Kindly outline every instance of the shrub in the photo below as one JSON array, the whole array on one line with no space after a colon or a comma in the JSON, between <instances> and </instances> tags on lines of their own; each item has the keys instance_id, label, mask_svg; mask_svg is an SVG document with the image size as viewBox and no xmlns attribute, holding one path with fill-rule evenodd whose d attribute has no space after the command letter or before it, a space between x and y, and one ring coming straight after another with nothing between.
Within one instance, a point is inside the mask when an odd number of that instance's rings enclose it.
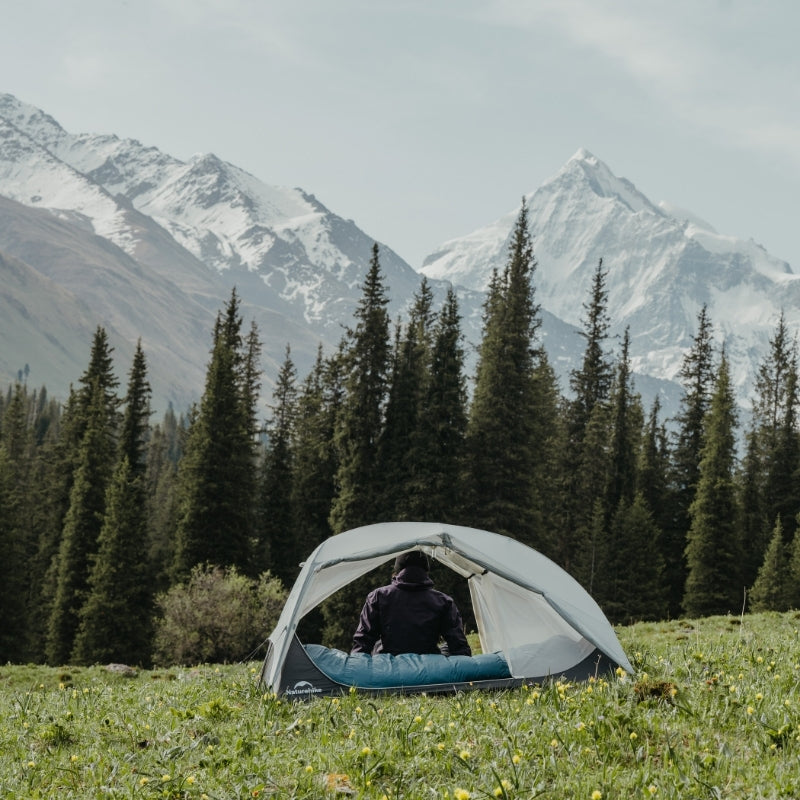
<instances>
[{"instance_id":1,"label":"shrub","mask_svg":"<svg viewBox=\"0 0 800 800\"><path fill-rule=\"evenodd\" d=\"M157 665L194 664L212 662L228 663L245 659L257 649L276 622L287 595L280 581L267 571L257 581L241 575L233 567L225 569L211 565L198 565L192 570L189 580L158 596L156 602L159 617L156 622L153 659Z\"/></svg>"}]
</instances>

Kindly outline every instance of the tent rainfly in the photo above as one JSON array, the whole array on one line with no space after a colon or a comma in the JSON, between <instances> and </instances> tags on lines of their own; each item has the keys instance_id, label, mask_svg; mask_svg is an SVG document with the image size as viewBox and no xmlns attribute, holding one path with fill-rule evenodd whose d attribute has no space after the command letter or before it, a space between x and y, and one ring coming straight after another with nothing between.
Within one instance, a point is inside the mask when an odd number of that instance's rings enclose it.
<instances>
[{"instance_id":1,"label":"tent rainfly","mask_svg":"<svg viewBox=\"0 0 800 800\"><path fill-rule=\"evenodd\" d=\"M398 692L440 692L479 688L500 688L540 682L555 676L579 681L619 667L631 673L632 669L612 627L598 605L575 579L544 555L509 537L473 528L426 522L394 522L369 525L335 535L322 542L304 563L269 640L261 675L264 686L278 695L301 698L339 694L353 686L371 693ZM375 685L359 678L351 669L345 677L332 671L331 664L353 661L356 657L314 645L304 647L296 635L297 624L305 615L343 587L403 552L418 549L467 579L482 652L501 656L507 670L500 676L474 678L459 670L452 677L417 669L417 678L409 679L407 673ZM430 659L450 664L470 657L410 656L419 660ZM359 654L361 665L377 658ZM404 656L383 656L391 660Z\"/></svg>"}]
</instances>

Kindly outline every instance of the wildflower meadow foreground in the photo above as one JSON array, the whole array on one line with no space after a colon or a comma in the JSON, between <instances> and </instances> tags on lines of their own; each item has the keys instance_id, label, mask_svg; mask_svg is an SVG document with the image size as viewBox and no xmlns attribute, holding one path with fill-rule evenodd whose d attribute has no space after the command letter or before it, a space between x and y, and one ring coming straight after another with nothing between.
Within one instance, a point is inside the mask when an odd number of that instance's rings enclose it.
<instances>
[{"instance_id":1,"label":"wildflower meadow foreground","mask_svg":"<svg viewBox=\"0 0 800 800\"><path fill-rule=\"evenodd\" d=\"M641 624L617 630L637 672L615 674L584 683L555 682L512 691L467 693L451 696L372 697L356 692L337 698L293 703L263 692L257 685L258 664L143 671L129 677L101 667L68 669L21 666L0 667L0 797L9 800L28 798L148 798L212 800L276 797L321 798L343 796L370 798L574 798L581 800L620 798L800 798L800 614L789 613Z\"/></svg>"}]
</instances>

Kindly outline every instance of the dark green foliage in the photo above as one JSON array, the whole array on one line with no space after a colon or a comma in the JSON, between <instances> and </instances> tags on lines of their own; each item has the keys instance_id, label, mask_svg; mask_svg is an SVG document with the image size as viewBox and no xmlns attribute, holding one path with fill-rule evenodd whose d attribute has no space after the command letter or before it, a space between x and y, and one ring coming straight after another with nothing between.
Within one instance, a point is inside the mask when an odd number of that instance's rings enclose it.
<instances>
[{"instance_id":1,"label":"dark green foliage","mask_svg":"<svg viewBox=\"0 0 800 800\"><path fill-rule=\"evenodd\" d=\"M588 302L584 303L583 329L581 333L586 343L581 367L571 372L570 381L573 397L566 405L565 438L560 452L561 460L558 471L562 481L561 496L564 508L554 558L587 587L591 581L591 570L587 563L587 537L593 537L597 527L597 503L605 501L610 466L608 444L611 434L609 404L613 373L605 347L610 324L607 311L606 271L600 258L594 274Z\"/></svg>"},{"instance_id":2,"label":"dark green foliage","mask_svg":"<svg viewBox=\"0 0 800 800\"><path fill-rule=\"evenodd\" d=\"M153 660L157 665L192 665L210 662L228 663L253 658L266 633L274 627L286 598L286 591L277 579L266 573L256 580L242 575L234 568L224 569L217 567L199 565L193 568L187 581L174 586L166 593L158 597L156 603L159 618L156 625Z\"/></svg>"},{"instance_id":3,"label":"dark green foliage","mask_svg":"<svg viewBox=\"0 0 800 800\"><path fill-rule=\"evenodd\" d=\"M669 614L674 617L681 613L688 569L685 558L687 535L691 522L689 511L697 490L700 463L705 434L704 421L709 408L714 382L713 341L712 325L707 313L707 307L703 306L698 315L698 326L690 349L685 356L680 373L684 394L677 420L678 430L673 452L673 517L671 523L664 528L663 547L665 562L665 578L669 595Z\"/></svg>"},{"instance_id":4,"label":"dark green foliage","mask_svg":"<svg viewBox=\"0 0 800 800\"><path fill-rule=\"evenodd\" d=\"M422 446L421 417L423 413L423 398L427 392L430 376L431 296L427 281L423 279L420 291L415 298L408 324L402 336L402 326L398 326L383 427L378 442L378 469L382 482L376 521L413 519L418 511L415 507L415 495L419 487L415 480Z\"/></svg>"},{"instance_id":5,"label":"dark green foliage","mask_svg":"<svg viewBox=\"0 0 800 800\"><path fill-rule=\"evenodd\" d=\"M180 464L178 479L178 516L173 579L185 579L195 564L210 563L249 570L251 543L255 528L253 500L256 494L256 432L253 428L254 421L252 376L256 370L250 362L254 349L252 345L246 347L241 336L242 320L239 311L239 299L234 291L224 313L217 317L211 361L208 368L204 393L195 417L191 423L184 456Z\"/></svg>"},{"instance_id":6,"label":"dark green foliage","mask_svg":"<svg viewBox=\"0 0 800 800\"><path fill-rule=\"evenodd\" d=\"M743 534L744 557L743 564L745 581L752 582L760 565L769 540L775 518L780 518L785 543L791 542L795 529L795 517L800 501L798 474L800 467L800 439L797 420L798 399L797 341L791 339L782 313L770 342L770 351L760 366L757 378L752 427L748 434L743 491L747 512Z\"/></svg>"},{"instance_id":7,"label":"dark green foliage","mask_svg":"<svg viewBox=\"0 0 800 800\"><path fill-rule=\"evenodd\" d=\"M387 390L390 353L386 294L376 244L373 248L370 265L356 313L356 329L349 332L343 355L345 393L337 417L334 438L337 456L336 491L329 518L331 529L336 533L374 522L381 515L380 494L383 484L378 468L378 443L382 429ZM357 581L334 595L323 606L325 621L325 643L348 648L355 624L353 609L357 609L366 588L365 583Z\"/></svg>"},{"instance_id":8,"label":"dark green foliage","mask_svg":"<svg viewBox=\"0 0 800 800\"><path fill-rule=\"evenodd\" d=\"M300 552L305 556L332 533L328 518L334 497L337 465L334 437L335 423L343 398L341 371L342 360L339 353L325 361L320 347L314 368L303 383L298 396L293 445L292 506L294 517L293 529L296 533Z\"/></svg>"},{"instance_id":9,"label":"dark green foliage","mask_svg":"<svg viewBox=\"0 0 800 800\"><path fill-rule=\"evenodd\" d=\"M105 493L109 480L113 455L109 426L107 398L99 379L94 380L95 389L88 411L85 430L78 454L78 461L55 568L55 593L48 623L46 646L47 661L53 665L67 663L72 651L79 624L79 611L88 597L90 564L97 551L98 539L105 511Z\"/></svg>"},{"instance_id":10,"label":"dark green foliage","mask_svg":"<svg viewBox=\"0 0 800 800\"><path fill-rule=\"evenodd\" d=\"M382 429L390 363L390 353L387 306L388 302L379 260L378 247L375 243L360 301L355 313L357 327L349 332L343 355L345 373L345 394L337 419L335 437L338 461L336 480L336 495L330 513L331 528L336 533L375 521L380 511L378 501L381 481L378 469L378 442Z\"/></svg>"},{"instance_id":11,"label":"dark green foliage","mask_svg":"<svg viewBox=\"0 0 800 800\"><path fill-rule=\"evenodd\" d=\"M292 504L293 454L292 446L296 414L296 372L287 346L286 356L279 373L273 397L272 414L267 424L267 443L262 472L258 513L258 551L254 565L259 572L268 569L287 586L291 586L299 570L298 563L309 554L300 552L299 543L294 526L294 517Z\"/></svg>"},{"instance_id":12,"label":"dark green foliage","mask_svg":"<svg viewBox=\"0 0 800 800\"><path fill-rule=\"evenodd\" d=\"M664 619L666 611L666 597L663 584L663 560L659 544L660 532L641 494L636 494L632 502L622 499L610 524L611 545L608 552L601 596L605 613L612 622L628 624L635 621Z\"/></svg>"},{"instance_id":13,"label":"dark green foliage","mask_svg":"<svg viewBox=\"0 0 800 800\"><path fill-rule=\"evenodd\" d=\"M150 623L153 585L147 558L148 528L146 483L145 479L147 434L150 411L149 403L151 391L146 376L146 362L139 342L130 373L119 447L119 461L106 494L104 521L98 537L97 551L88 580L89 591L88 598L79 613L80 625L72 652L72 661L81 664L104 662L138 663L146 665L151 635Z\"/></svg>"},{"instance_id":14,"label":"dark green foliage","mask_svg":"<svg viewBox=\"0 0 800 800\"><path fill-rule=\"evenodd\" d=\"M502 274L493 278L484 308L484 329L479 354L474 393L466 434L466 477L465 516L474 526L506 534L534 546L542 535L541 503L536 478L536 466L543 443L537 436L536 420L538 400L535 370L543 354L536 341L540 322L534 298L533 276L536 266L528 223L527 206L524 200L509 245L507 262Z\"/></svg>"},{"instance_id":15,"label":"dark green foliage","mask_svg":"<svg viewBox=\"0 0 800 800\"><path fill-rule=\"evenodd\" d=\"M790 577L787 547L784 540L784 535L780 516L776 520L770 541L765 553L763 562L750 591L750 606L752 611L786 611L790 606L790 588L789 583Z\"/></svg>"},{"instance_id":16,"label":"dark green foliage","mask_svg":"<svg viewBox=\"0 0 800 800\"><path fill-rule=\"evenodd\" d=\"M145 554L147 519L142 513L145 498L143 477L135 475L125 455L113 477L106 496L106 512L98 540L98 550L88 581L88 597L79 614L79 625L70 659L71 663L84 664L116 662L148 666L151 636L152 584Z\"/></svg>"},{"instance_id":17,"label":"dark green foliage","mask_svg":"<svg viewBox=\"0 0 800 800\"><path fill-rule=\"evenodd\" d=\"M683 603L686 613L691 616L703 616L735 612L742 607L744 587L741 578L741 549L737 495L734 479L736 453L735 446L736 412L730 381L727 359L723 353L709 410L705 422L697 491L690 509L691 526L687 538L686 552L688 572Z\"/></svg>"},{"instance_id":18,"label":"dark green foliage","mask_svg":"<svg viewBox=\"0 0 800 800\"><path fill-rule=\"evenodd\" d=\"M24 540L21 525L20 496L16 485L12 460L9 456L5 444L0 441L0 554L0 611L3 621L0 631L0 663L18 661L24 654L25 630L26 626Z\"/></svg>"},{"instance_id":19,"label":"dark green foliage","mask_svg":"<svg viewBox=\"0 0 800 800\"><path fill-rule=\"evenodd\" d=\"M460 317L456 295L450 288L435 326L429 368L419 410L414 456L410 461L411 474L406 498L408 519L453 522L459 521L461 502L461 473L464 454L464 440L467 423L467 397L463 370L464 356L461 340Z\"/></svg>"}]
</instances>

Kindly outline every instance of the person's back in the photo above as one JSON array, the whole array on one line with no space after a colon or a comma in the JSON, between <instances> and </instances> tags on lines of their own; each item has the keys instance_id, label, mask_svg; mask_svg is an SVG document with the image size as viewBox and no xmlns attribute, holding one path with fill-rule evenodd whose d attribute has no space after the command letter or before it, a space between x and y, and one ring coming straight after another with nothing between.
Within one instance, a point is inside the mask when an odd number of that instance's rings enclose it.
<instances>
[{"instance_id":1,"label":"person's back","mask_svg":"<svg viewBox=\"0 0 800 800\"><path fill-rule=\"evenodd\" d=\"M427 569L427 558L420 551L411 551L398 556L391 584L377 588L368 595L361 613L351 652L358 653L386 652L395 655L402 653L440 653L438 642L443 638L451 655L471 655L471 650L464 634L460 613L451 597L435 589Z\"/></svg>"}]
</instances>

